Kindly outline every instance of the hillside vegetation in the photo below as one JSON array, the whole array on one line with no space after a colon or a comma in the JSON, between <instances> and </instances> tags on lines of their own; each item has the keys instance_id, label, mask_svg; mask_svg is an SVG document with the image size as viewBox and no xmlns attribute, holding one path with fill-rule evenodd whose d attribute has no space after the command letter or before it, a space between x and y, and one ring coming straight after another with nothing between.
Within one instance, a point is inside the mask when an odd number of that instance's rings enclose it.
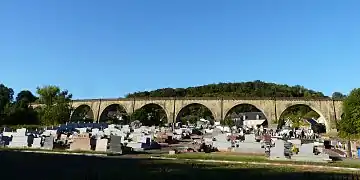
<instances>
[{"instance_id":1,"label":"hillside vegetation","mask_svg":"<svg viewBox=\"0 0 360 180\"><path fill-rule=\"evenodd\" d=\"M252 82L230 83L226 83L212 84L194 87L182 88L166 88L149 91L137 92L128 94L126 97L130 98L133 97L293 97L316 98L327 98L323 93L308 89L302 86L290 86L283 84L268 83L258 80Z\"/></svg>"}]
</instances>

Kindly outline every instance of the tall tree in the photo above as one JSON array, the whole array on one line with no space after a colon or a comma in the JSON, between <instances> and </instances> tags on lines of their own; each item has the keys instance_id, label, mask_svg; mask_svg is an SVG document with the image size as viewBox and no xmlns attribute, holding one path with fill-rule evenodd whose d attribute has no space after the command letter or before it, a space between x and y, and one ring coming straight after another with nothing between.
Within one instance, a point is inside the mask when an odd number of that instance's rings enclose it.
<instances>
[{"instance_id":1,"label":"tall tree","mask_svg":"<svg viewBox=\"0 0 360 180\"><path fill-rule=\"evenodd\" d=\"M7 87L3 84L0 84L0 113L1 113L5 106L11 102L12 102L14 93L13 89Z\"/></svg>"},{"instance_id":2,"label":"tall tree","mask_svg":"<svg viewBox=\"0 0 360 180\"><path fill-rule=\"evenodd\" d=\"M65 90L61 91L59 87L55 86L46 86L37 88L37 92L39 95L39 99L40 103L44 104L45 106L39 108L39 118L42 124L53 125L64 123L68 121L70 117L71 110L71 106L70 104L72 96L67 90Z\"/></svg>"},{"instance_id":3,"label":"tall tree","mask_svg":"<svg viewBox=\"0 0 360 180\"><path fill-rule=\"evenodd\" d=\"M11 101L12 103L14 91L10 88L6 87L4 84L0 84L0 123L3 124L5 123L6 115L5 108L6 110L8 106L10 106Z\"/></svg>"},{"instance_id":4,"label":"tall tree","mask_svg":"<svg viewBox=\"0 0 360 180\"><path fill-rule=\"evenodd\" d=\"M3 112L4 116L2 124L11 125L38 124L37 116L35 111L34 110L29 104L35 101L36 97L29 91L26 90L19 92L16 98L16 101L8 103L4 108Z\"/></svg>"},{"instance_id":5,"label":"tall tree","mask_svg":"<svg viewBox=\"0 0 360 180\"><path fill-rule=\"evenodd\" d=\"M332 94L332 98L335 99L343 99L347 96L339 92L335 92Z\"/></svg>"},{"instance_id":6,"label":"tall tree","mask_svg":"<svg viewBox=\"0 0 360 180\"><path fill-rule=\"evenodd\" d=\"M355 88L357 89L352 90L348 96L344 99L343 104L343 109L344 115L342 119L339 123L340 127L340 135L344 137L348 137L352 135L355 135L360 133L360 88Z\"/></svg>"},{"instance_id":7,"label":"tall tree","mask_svg":"<svg viewBox=\"0 0 360 180\"><path fill-rule=\"evenodd\" d=\"M38 98L34 96L31 91L25 90L22 91L18 93L16 98L16 102L21 102L27 104L34 103L37 99Z\"/></svg>"}]
</instances>

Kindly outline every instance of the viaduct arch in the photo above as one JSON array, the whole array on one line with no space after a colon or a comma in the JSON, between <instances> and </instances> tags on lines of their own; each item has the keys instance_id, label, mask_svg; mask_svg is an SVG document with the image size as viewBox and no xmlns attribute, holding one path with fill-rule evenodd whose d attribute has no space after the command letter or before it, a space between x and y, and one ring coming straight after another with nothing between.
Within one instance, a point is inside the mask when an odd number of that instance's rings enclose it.
<instances>
[{"instance_id":1,"label":"viaduct arch","mask_svg":"<svg viewBox=\"0 0 360 180\"><path fill-rule=\"evenodd\" d=\"M304 105L308 106L324 118L327 131L336 128L336 121L341 120L342 110L342 101L330 99L331 98L315 99L293 98L283 98L279 99L269 98L226 98L204 97L199 98L197 97L189 97L185 98L132 98L108 99L73 100L72 105L74 109L83 105L86 105L90 107L94 115L94 121L98 121L101 114L109 105L117 104L122 107L129 115L147 104L155 104L162 108L166 113L168 122L174 122L182 109L192 104L200 104L208 108L212 113L215 120L219 121L225 118L226 114L233 108L242 104L248 104L254 106L262 112L270 123L276 121L278 121L282 113L289 107L297 105Z\"/></svg>"}]
</instances>

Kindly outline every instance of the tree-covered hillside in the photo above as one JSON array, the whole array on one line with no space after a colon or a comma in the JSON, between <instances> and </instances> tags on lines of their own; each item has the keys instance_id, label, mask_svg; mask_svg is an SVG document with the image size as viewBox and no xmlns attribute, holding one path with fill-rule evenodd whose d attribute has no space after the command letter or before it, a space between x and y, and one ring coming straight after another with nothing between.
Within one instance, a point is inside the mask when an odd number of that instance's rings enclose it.
<instances>
[{"instance_id":1,"label":"tree-covered hillside","mask_svg":"<svg viewBox=\"0 0 360 180\"><path fill-rule=\"evenodd\" d=\"M294 97L317 98L321 98L326 97L323 93L308 89L302 86L290 86L282 84L269 83L258 80L252 82L230 83L226 83L212 84L201 86L196 87L180 88L167 88L159 89L152 91L147 91L141 92L131 93L126 96L130 98L133 97Z\"/></svg>"}]
</instances>

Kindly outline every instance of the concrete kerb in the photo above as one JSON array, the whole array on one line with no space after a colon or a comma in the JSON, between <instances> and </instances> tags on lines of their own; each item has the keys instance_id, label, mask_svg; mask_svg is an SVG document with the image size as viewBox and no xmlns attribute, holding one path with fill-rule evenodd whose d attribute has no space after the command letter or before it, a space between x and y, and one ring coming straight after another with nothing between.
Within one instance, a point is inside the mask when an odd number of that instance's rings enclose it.
<instances>
[{"instance_id":1,"label":"concrete kerb","mask_svg":"<svg viewBox=\"0 0 360 180\"><path fill-rule=\"evenodd\" d=\"M299 167L302 168L309 168L328 169L339 170L356 171L360 171L360 168L354 168L340 167L330 166L312 165L308 165L290 164L286 164L267 162L254 162L236 161L216 160L195 159L187 159L177 158L157 157L152 156L149 158L153 159L166 160L180 160L189 161L202 162L215 163L234 164L245 164L262 165L281 166Z\"/></svg>"}]
</instances>

